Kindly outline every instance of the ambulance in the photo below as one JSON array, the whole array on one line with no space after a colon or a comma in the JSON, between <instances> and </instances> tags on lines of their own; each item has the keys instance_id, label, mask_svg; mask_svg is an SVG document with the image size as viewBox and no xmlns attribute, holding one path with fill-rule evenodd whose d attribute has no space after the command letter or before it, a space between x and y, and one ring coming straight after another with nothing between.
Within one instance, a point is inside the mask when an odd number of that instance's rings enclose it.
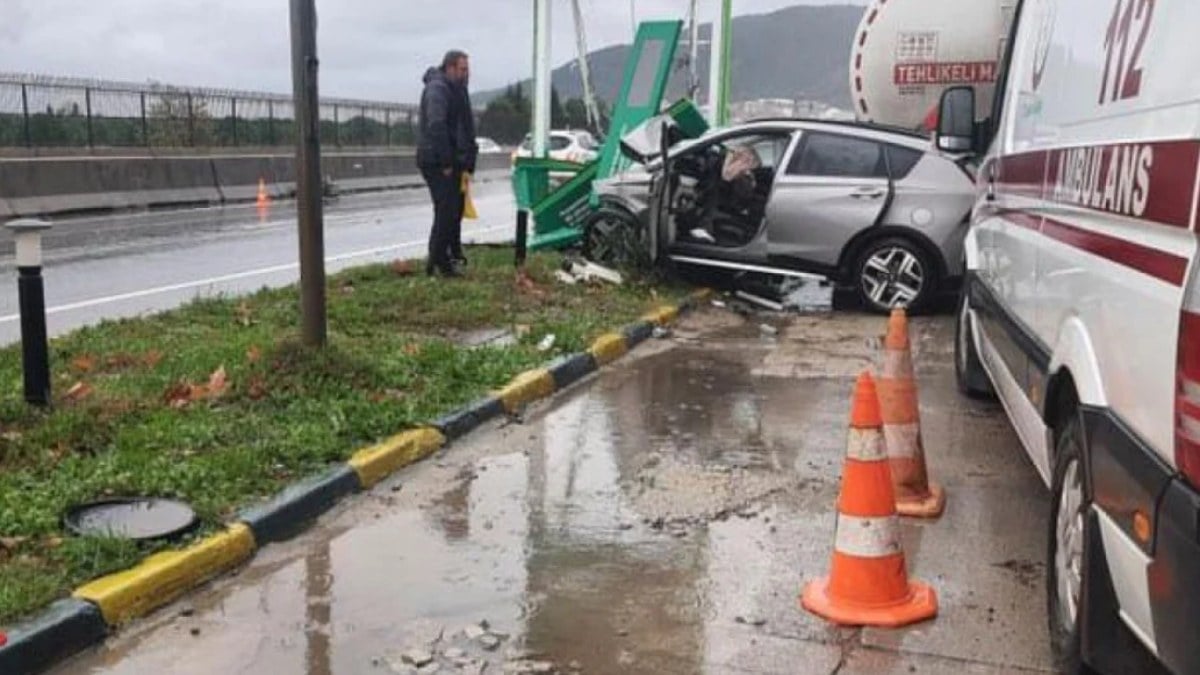
<instances>
[{"instance_id":1,"label":"ambulance","mask_svg":"<svg viewBox=\"0 0 1200 675\"><path fill-rule=\"evenodd\" d=\"M991 108L980 110L973 88L949 88L939 101L938 147L975 156L980 164L977 199L966 241L965 286L958 313L956 367L960 388L970 395L998 397L1051 496L1047 519L1047 598L1051 638L1065 672L1200 673L1200 275L1196 265L1200 158L1200 0L1024 0L1016 6Z\"/></svg>"}]
</instances>

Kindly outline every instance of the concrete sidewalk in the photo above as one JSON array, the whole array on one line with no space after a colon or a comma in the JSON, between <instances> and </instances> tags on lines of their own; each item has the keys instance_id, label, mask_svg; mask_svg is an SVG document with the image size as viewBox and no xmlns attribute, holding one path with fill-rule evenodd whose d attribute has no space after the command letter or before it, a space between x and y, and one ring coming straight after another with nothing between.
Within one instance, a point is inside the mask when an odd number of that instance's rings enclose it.
<instances>
[{"instance_id":1,"label":"concrete sidewalk","mask_svg":"<svg viewBox=\"0 0 1200 675\"><path fill-rule=\"evenodd\" d=\"M828 571L852 377L875 360L884 320L854 314L744 317L713 309L685 319L670 339L651 342L617 365L516 421L479 430L438 457L411 468L330 514L306 535L264 551L249 567L110 639L106 646L61 667L57 673L378 673L401 672L781 673L1005 673L1049 670L1051 662L1045 630L1043 566L1047 496L998 407L960 399L953 382L953 320L943 317L913 322L926 447L933 472L950 493L947 513L939 522L903 524L911 572L937 587L943 612L935 621L901 631L834 629L797 608L801 582Z\"/></svg>"}]
</instances>

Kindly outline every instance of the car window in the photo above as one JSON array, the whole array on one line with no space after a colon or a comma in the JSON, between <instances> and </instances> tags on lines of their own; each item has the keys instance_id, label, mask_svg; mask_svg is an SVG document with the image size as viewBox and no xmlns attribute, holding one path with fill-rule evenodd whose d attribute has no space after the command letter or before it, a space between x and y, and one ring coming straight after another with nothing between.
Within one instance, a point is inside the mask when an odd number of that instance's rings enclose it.
<instances>
[{"instance_id":1,"label":"car window","mask_svg":"<svg viewBox=\"0 0 1200 675\"><path fill-rule=\"evenodd\" d=\"M594 150L597 146L595 139L590 133L583 132L576 135L576 139L581 147L586 150Z\"/></svg>"},{"instance_id":2,"label":"car window","mask_svg":"<svg viewBox=\"0 0 1200 675\"><path fill-rule=\"evenodd\" d=\"M569 137L555 135L550 138L550 151L559 151L564 150L571 146L571 141Z\"/></svg>"},{"instance_id":3,"label":"car window","mask_svg":"<svg viewBox=\"0 0 1200 675\"><path fill-rule=\"evenodd\" d=\"M887 146L889 169L890 167L892 179L896 180L900 180L908 176L908 175L924 155L919 150L892 145Z\"/></svg>"},{"instance_id":4,"label":"car window","mask_svg":"<svg viewBox=\"0 0 1200 675\"><path fill-rule=\"evenodd\" d=\"M871 141L838 134L816 133L809 135L801 151L793 160L788 170L789 174L810 176L872 178L887 177L881 144Z\"/></svg>"},{"instance_id":5,"label":"car window","mask_svg":"<svg viewBox=\"0 0 1200 675\"><path fill-rule=\"evenodd\" d=\"M731 139L725 142L725 148L730 149L740 147L748 147L753 150L760 160L762 167L773 169L777 167L786 151L791 137L787 135L770 134L772 135L756 135Z\"/></svg>"}]
</instances>

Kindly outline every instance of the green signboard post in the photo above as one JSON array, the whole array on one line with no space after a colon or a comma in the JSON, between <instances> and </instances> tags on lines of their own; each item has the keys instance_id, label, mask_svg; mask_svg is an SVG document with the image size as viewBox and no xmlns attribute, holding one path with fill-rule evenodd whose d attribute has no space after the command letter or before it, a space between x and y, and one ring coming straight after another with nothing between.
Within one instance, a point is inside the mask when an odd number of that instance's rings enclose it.
<instances>
[{"instance_id":1,"label":"green signboard post","mask_svg":"<svg viewBox=\"0 0 1200 675\"><path fill-rule=\"evenodd\" d=\"M534 235L529 244L529 250L570 246L581 239L583 225L591 210L592 182L612 176L628 168L631 160L621 154L621 138L646 120L660 113L683 25L681 21L642 22L625 69L623 84L606 139L598 160L585 166L534 158L519 158L514 166L513 183L519 208L530 211L534 219ZM669 110L682 131L690 135L701 135L707 128L691 101L680 101ZM551 191L550 172L575 174L568 180Z\"/></svg>"}]
</instances>

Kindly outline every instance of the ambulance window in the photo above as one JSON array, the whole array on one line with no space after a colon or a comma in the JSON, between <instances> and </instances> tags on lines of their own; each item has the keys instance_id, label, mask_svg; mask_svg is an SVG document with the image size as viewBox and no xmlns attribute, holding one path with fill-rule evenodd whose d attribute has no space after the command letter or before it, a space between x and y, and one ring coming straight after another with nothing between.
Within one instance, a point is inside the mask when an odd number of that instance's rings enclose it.
<instances>
[{"instance_id":1,"label":"ambulance window","mask_svg":"<svg viewBox=\"0 0 1200 675\"><path fill-rule=\"evenodd\" d=\"M794 175L830 177L883 178L887 176L881 144L872 141L840 135L819 133L808 136L799 155L792 160L788 173Z\"/></svg>"}]
</instances>

